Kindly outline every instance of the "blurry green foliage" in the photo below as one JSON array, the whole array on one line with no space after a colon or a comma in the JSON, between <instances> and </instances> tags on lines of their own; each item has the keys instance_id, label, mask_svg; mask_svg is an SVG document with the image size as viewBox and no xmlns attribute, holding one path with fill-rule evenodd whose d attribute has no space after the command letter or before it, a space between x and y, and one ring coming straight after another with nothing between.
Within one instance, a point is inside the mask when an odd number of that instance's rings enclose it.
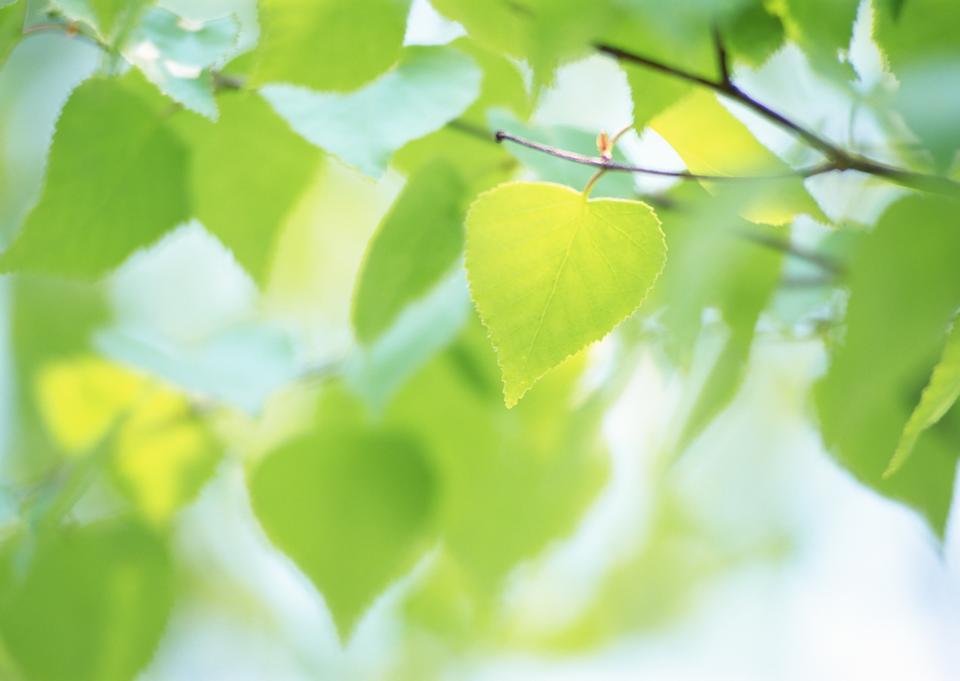
<instances>
[{"instance_id":1,"label":"blurry green foliage","mask_svg":"<svg viewBox=\"0 0 960 681\"><path fill-rule=\"evenodd\" d=\"M956 180L960 11L953 0L677 0L432 0L432 7L464 31L445 45L418 45L408 25L410 0L273 0L197 3L101 0L0 1L0 195L2 292L7 303L12 432L2 434L3 503L15 509L0 533L0 674L18 681L122 681L137 678L157 651L175 601L194 595L180 581L184 509L233 470L264 536L320 592L343 644L392 584L405 654L392 675L412 679L442 677L444 653L491 649L582 650L668 621L689 606L713 577L744 562L779 558L787 545L777 533L731 541L685 498L665 463L688 449L733 404L763 340L802 338L825 350L826 371L811 390L820 433L837 462L865 485L915 510L942 536L951 505L960 435L956 408L960 245L955 197L927 194ZM592 597L557 620L533 625L510 591L518 574L534 574L550 550L575 533L612 476L602 425L645 355L688 388L664 438L648 443L656 488L647 517L624 520L637 537L603 562ZM657 185L493 138L497 129L566 152L656 167L629 145L598 145L598 130L554 123L544 105L560 68L600 51L619 80L636 132L673 150L690 173L728 178ZM788 46L829 84L839 120L797 120L751 93L746 71L762 69ZM856 168L902 187L878 219L836 174ZM852 66L850 48L858 15L883 55L884 78L869 91ZM833 144L867 102L881 166ZM57 125L42 146L19 139L32 108ZM86 48L91 64L70 77L52 78L50 66L81 58ZM797 159L834 164L814 180L803 177ZM765 117L794 143L772 144L755 117ZM805 300L784 313L782 299L793 293Z\"/></svg>"}]
</instances>

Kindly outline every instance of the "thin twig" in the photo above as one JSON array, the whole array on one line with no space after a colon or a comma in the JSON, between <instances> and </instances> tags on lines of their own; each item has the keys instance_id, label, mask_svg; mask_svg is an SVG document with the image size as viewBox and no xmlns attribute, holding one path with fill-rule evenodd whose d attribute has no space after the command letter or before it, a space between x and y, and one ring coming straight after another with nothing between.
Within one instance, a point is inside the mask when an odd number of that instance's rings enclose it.
<instances>
[{"instance_id":1,"label":"thin twig","mask_svg":"<svg viewBox=\"0 0 960 681\"><path fill-rule=\"evenodd\" d=\"M698 181L763 181L810 177L838 170L831 162L804 169L799 169L788 173L758 176L736 176L699 174L686 171L671 171L625 164L599 157L592 157L553 147L522 138L501 130L495 134L496 141L501 142L505 140L565 160L602 169L606 171L625 172Z\"/></svg>"}]
</instances>

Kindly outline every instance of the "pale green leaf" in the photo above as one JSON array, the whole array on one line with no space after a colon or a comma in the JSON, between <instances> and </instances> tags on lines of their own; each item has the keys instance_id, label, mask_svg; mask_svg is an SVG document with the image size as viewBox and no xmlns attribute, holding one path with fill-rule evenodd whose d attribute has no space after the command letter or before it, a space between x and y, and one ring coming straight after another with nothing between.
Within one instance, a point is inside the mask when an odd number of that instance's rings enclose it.
<instances>
[{"instance_id":1,"label":"pale green leaf","mask_svg":"<svg viewBox=\"0 0 960 681\"><path fill-rule=\"evenodd\" d=\"M651 208L644 203L613 199L586 199L583 194L562 185L520 182L501 185L476 199L468 213L466 259L473 300L496 350L502 372L506 405L513 406L542 375L591 343L602 338L639 306L663 269L667 249L658 219Z\"/></svg>"},{"instance_id":2,"label":"pale green leaf","mask_svg":"<svg viewBox=\"0 0 960 681\"><path fill-rule=\"evenodd\" d=\"M321 152L293 132L260 97L252 93L229 93L220 97L221 119L215 124L194 117L184 122L183 130L192 147L192 184L195 216L234 253L237 259L258 283L262 284L267 280L280 228L309 185L319 167Z\"/></svg>"},{"instance_id":3,"label":"pale green leaf","mask_svg":"<svg viewBox=\"0 0 960 681\"><path fill-rule=\"evenodd\" d=\"M0 557L0 623L5 649L29 679L57 681L131 681L149 661L163 633L174 599L174 578L172 562L162 541L139 524L125 520L113 520L86 526L64 528L33 543L24 538L6 543Z\"/></svg>"},{"instance_id":4,"label":"pale green leaf","mask_svg":"<svg viewBox=\"0 0 960 681\"><path fill-rule=\"evenodd\" d=\"M397 67L360 90L346 94L317 93L301 88L284 85L270 85L261 90L264 96L293 129L318 146L331 152L375 178L382 175L393 152L408 143L438 129L464 112L479 94L481 74L477 66L466 56L450 47L413 47L407 49Z\"/></svg>"},{"instance_id":5,"label":"pale green leaf","mask_svg":"<svg viewBox=\"0 0 960 681\"><path fill-rule=\"evenodd\" d=\"M240 27L234 16L226 16L203 22L187 20L170 11L155 6L146 13L139 29L139 38L149 41L164 57L184 66L209 67L222 60L236 45Z\"/></svg>"},{"instance_id":6,"label":"pale green leaf","mask_svg":"<svg viewBox=\"0 0 960 681\"><path fill-rule=\"evenodd\" d=\"M188 161L185 147L168 126L169 103L134 77L119 80L93 79L80 86L69 99L58 123L50 155L44 191L13 245L0 257L1 271L26 270L94 278L116 266L135 250L149 244L190 216L187 182Z\"/></svg>"},{"instance_id":7,"label":"pale green leaf","mask_svg":"<svg viewBox=\"0 0 960 681\"><path fill-rule=\"evenodd\" d=\"M465 187L454 168L441 161L422 169L411 178L370 241L358 279L353 302L352 319L355 332L362 343L369 344L389 327L406 305L420 297L446 273L450 270L461 254L463 243L463 216L466 202Z\"/></svg>"},{"instance_id":8,"label":"pale green leaf","mask_svg":"<svg viewBox=\"0 0 960 681\"><path fill-rule=\"evenodd\" d=\"M94 339L97 350L115 360L165 380L203 398L213 398L252 414L260 413L270 395L298 378L300 368L291 339L279 329L245 323L185 347L172 343L167 339L120 328L99 332Z\"/></svg>"},{"instance_id":9,"label":"pale green leaf","mask_svg":"<svg viewBox=\"0 0 960 681\"><path fill-rule=\"evenodd\" d=\"M339 395L330 395L321 408L322 425L313 433L286 444L270 454L251 472L249 483L254 512L273 543L296 563L322 593L342 639L348 639L361 614L381 591L410 567L422 552L431 529L436 491L431 468L416 440L399 431L373 429L359 423L354 405Z\"/></svg>"},{"instance_id":10,"label":"pale green leaf","mask_svg":"<svg viewBox=\"0 0 960 681\"><path fill-rule=\"evenodd\" d=\"M370 81L388 69L400 57L410 0L265 0L260 3L262 35L253 80L255 84L280 83L299 85L317 90L352 90Z\"/></svg>"},{"instance_id":11,"label":"pale green leaf","mask_svg":"<svg viewBox=\"0 0 960 681\"><path fill-rule=\"evenodd\" d=\"M934 369L929 381L923 392L919 403L912 413L902 433L896 450L884 476L894 475L907 462L921 434L938 423L952 407L960 396L960 324L955 323L948 337L941 359Z\"/></svg>"},{"instance_id":12,"label":"pale green leaf","mask_svg":"<svg viewBox=\"0 0 960 681\"><path fill-rule=\"evenodd\" d=\"M101 38L113 45L122 46L129 35L139 22L150 3L150 0L51 0L50 5L71 20L84 22L93 28Z\"/></svg>"}]
</instances>

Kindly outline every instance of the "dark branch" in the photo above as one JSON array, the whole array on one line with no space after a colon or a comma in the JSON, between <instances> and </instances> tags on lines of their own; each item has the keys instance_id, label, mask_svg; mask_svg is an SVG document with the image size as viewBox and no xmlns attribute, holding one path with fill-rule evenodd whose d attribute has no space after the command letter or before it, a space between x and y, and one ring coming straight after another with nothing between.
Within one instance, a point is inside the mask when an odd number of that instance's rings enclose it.
<instances>
[{"instance_id":1,"label":"dark branch","mask_svg":"<svg viewBox=\"0 0 960 681\"><path fill-rule=\"evenodd\" d=\"M625 172L698 181L762 181L812 177L837 170L833 164L827 163L805 169L800 169L784 174L756 176L734 176L698 174L685 171L670 171L625 164L597 157L592 157L542 144L516 136L501 130L496 133L495 138L497 142L508 141L559 158L576 163L614 172Z\"/></svg>"},{"instance_id":2,"label":"dark branch","mask_svg":"<svg viewBox=\"0 0 960 681\"><path fill-rule=\"evenodd\" d=\"M795 122L749 95L728 79L715 81L696 74L608 44L600 43L594 46L598 51L622 61L636 64L709 89L737 102L787 130L827 157L831 170L852 170L879 177L907 187L956 197L960 197L960 183L945 177L916 172L888 165L847 151ZM722 52L721 71L726 60L726 52ZM718 58L723 47L718 41Z\"/></svg>"}]
</instances>

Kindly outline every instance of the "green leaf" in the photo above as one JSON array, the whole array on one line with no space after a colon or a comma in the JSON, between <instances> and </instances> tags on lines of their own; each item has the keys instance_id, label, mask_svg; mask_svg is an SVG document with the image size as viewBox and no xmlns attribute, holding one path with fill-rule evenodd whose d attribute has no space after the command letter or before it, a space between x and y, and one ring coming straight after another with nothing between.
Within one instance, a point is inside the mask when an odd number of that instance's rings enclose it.
<instances>
[{"instance_id":1,"label":"green leaf","mask_svg":"<svg viewBox=\"0 0 960 681\"><path fill-rule=\"evenodd\" d=\"M882 478L923 385L942 352L946 330L960 303L960 281L956 276L956 263L960 253L960 232L957 228L955 203L947 199L914 196L898 202L887 211L872 233L860 239L849 272L850 293L844 339L832 351L828 373L814 388L823 439L840 462L865 484L920 511L937 534L943 534L952 498L958 446L935 428L923 433L914 447L915 455L908 459L895 477Z\"/></svg>"},{"instance_id":2,"label":"green leaf","mask_svg":"<svg viewBox=\"0 0 960 681\"><path fill-rule=\"evenodd\" d=\"M922 143L931 152L940 172L949 169L960 146L960 135L957 131L956 121L960 111L960 45L956 38L960 29L960 4L944 0L912 0L901 8L886 5L875 8L874 36L884 53L889 67L897 77L900 87L893 100L893 104Z\"/></svg>"},{"instance_id":3,"label":"green leaf","mask_svg":"<svg viewBox=\"0 0 960 681\"><path fill-rule=\"evenodd\" d=\"M292 559L323 594L342 639L348 639L361 614L384 588L411 567L424 548L430 527L435 491L431 470L416 442L399 432L370 430L362 426L332 423L314 433L286 444L267 456L249 477L254 510L272 542Z\"/></svg>"},{"instance_id":4,"label":"green leaf","mask_svg":"<svg viewBox=\"0 0 960 681\"><path fill-rule=\"evenodd\" d=\"M316 174L322 154L290 129L260 97L253 93L229 93L220 97L221 117L216 124L194 117L185 120L181 128L192 147L192 185L195 216L234 253L237 259L258 283L264 284L269 274L275 246L281 226Z\"/></svg>"},{"instance_id":5,"label":"green leaf","mask_svg":"<svg viewBox=\"0 0 960 681\"><path fill-rule=\"evenodd\" d=\"M910 457L922 433L937 424L955 404L960 394L960 324L954 323L942 355L922 393L920 401L912 413L902 433L894 455L883 476L888 477L900 470Z\"/></svg>"},{"instance_id":6,"label":"green leaf","mask_svg":"<svg viewBox=\"0 0 960 681\"><path fill-rule=\"evenodd\" d=\"M656 118L651 125L679 154L690 171L697 174L732 176L760 176L790 174L791 168L765 147L750 133L749 129L720 104L715 95L704 90L691 94ZM758 223L777 225L789 223L797 214L805 213L823 221L827 220L812 197L808 194L800 177L790 177L783 179L768 180L755 184L755 200L744 208L744 217ZM713 183L708 185L708 189L720 196L729 189Z\"/></svg>"},{"instance_id":7,"label":"green leaf","mask_svg":"<svg viewBox=\"0 0 960 681\"><path fill-rule=\"evenodd\" d=\"M149 244L191 215L186 179L188 161L185 147L168 126L169 104L138 79L130 76L120 80L93 79L80 86L67 102L58 124L51 151L44 191L13 245L0 257L0 271L25 270L93 278L115 267L134 251Z\"/></svg>"},{"instance_id":8,"label":"green leaf","mask_svg":"<svg viewBox=\"0 0 960 681\"><path fill-rule=\"evenodd\" d=\"M594 394L576 403L585 362L573 359L546 376L514 409L506 410L501 399L496 359L476 317L459 339L408 382L387 408L386 423L415 432L429 449L443 494L438 514L444 550L452 554L481 590L494 595L510 571L522 561L532 559L554 542L571 533L608 478L609 460L598 430L606 404Z\"/></svg>"},{"instance_id":9,"label":"green leaf","mask_svg":"<svg viewBox=\"0 0 960 681\"><path fill-rule=\"evenodd\" d=\"M412 177L380 225L369 243L354 295L352 317L355 332L362 343L369 344L389 327L406 305L420 297L445 274L449 272L461 254L463 245L463 217L466 200L465 187L456 170L445 163L439 162L422 169Z\"/></svg>"},{"instance_id":10,"label":"green leaf","mask_svg":"<svg viewBox=\"0 0 960 681\"><path fill-rule=\"evenodd\" d=\"M279 83L299 85L317 90L352 90L370 81L388 69L400 57L410 0L265 0L260 3L262 35L253 80L254 84Z\"/></svg>"},{"instance_id":11,"label":"green leaf","mask_svg":"<svg viewBox=\"0 0 960 681\"><path fill-rule=\"evenodd\" d=\"M174 599L174 572L166 547L152 532L129 520L112 520L81 527L66 527L34 544L25 536L4 546L0 568L0 627L5 648L28 679L84 681L130 681L148 663L163 633Z\"/></svg>"},{"instance_id":12,"label":"green leaf","mask_svg":"<svg viewBox=\"0 0 960 681\"><path fill-rule=\"evenodd\" d=\"M779 17L770 12L766 4L761 2L751 2L739 13L729 18L722 27L723 44L734 59L743 61L754 67L759 67L771 57L784 43L785 33L783 25Z\"/></svg>"},{"instance_id":13,"label":"green leaf","mask_svg":"<svg viewBox=\"0 0 960 681\"><path fill-rule=\"evenodd\" d=\"M4 64L7 58L19 42L23 35L24 23L26 16L27 4L25 0L19 0L11 4L0 7L0 67Z\"/></svg>"},{"instance_id":14,"label":"green leaf","mask_svg":"<svg viewBox=\"0 0 960 681\"><path fill-rule=\"evenodd\" d=\"M382 175L393 152L410 142L438 129L461 114L477 98L482 74L469 58L452 48L438 47L412 47L407 49L397 67L361 90L346 94L323 94L287 85L273 85L262 88L263 95L292 128L314 144L333 153L370 176L377 177Z\"/></svg>"},{"instance_id":15,"label":"green leaf","mask_svg":"<svg viewBox=\"0 0 960 681\"><path fill-rule=\"evenodd\" d=\"M658 219L649 205L616 199L586 199L583 194L557 184L519 182L502 185L478 197L468 213L466 260L474 303L496 349L503 377L506 406L513 406L541 376L567 358L608 333L639 306L659 275L667 253Z\"/></svg>"},{"instance_id":16,"label":"green leaf","mask_svg":"<svg viewBox=\"0 0 960 681\"><path fill-rule=\"evenodd\" d=\"M848 61L841 61L840 57L848 52L853 35L853 27L861 0L785 0L781 17L786 28L788 37L798 44L810 60L812 66L823 74L843 80L852 80L855 75Z\"/></svg>"}]
</instances>

